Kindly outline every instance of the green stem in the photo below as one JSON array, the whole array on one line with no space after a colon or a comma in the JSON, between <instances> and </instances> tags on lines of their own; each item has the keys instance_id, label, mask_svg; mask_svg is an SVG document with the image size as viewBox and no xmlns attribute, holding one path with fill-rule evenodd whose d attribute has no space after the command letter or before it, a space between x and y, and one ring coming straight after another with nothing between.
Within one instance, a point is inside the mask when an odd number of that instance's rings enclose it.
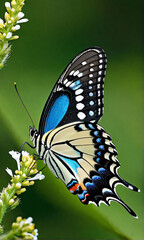
<instances>
[{"instance_id":1,"label":"green stem","mask_svg":"<svg viewBox=\"0 0 144 240\"><path fill-rule=\"evenodd\" d=\"M5 202L1 209L0 214L0 224L1 224L3 217L6 211L9 207L9 203L10 199L14 196L16 191L14 186L12 190L11 189L11 194L9 194L9 197L7 201L6 200L6 204Z\"/></svg>"},{"instance_id":2,"label":"green stem","mask_svg":"<svg viewBox=\"0 0 144 240\"><path fill-rule=\"evenodd\" d=\"M14 239L15 234L12 230L7 233L3 234L0 236L0 240L3 240Z\"/></svg>"}]
</instances>

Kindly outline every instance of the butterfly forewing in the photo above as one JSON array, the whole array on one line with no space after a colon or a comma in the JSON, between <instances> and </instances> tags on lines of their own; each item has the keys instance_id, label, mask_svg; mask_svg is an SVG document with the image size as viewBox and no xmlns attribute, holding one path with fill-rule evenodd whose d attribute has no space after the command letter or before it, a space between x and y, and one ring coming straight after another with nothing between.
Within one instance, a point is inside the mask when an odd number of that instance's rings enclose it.
<instances>
[{"instance_id":1,"label":"butterfly forewing","mask_svg":"<svg viewBox=\"0 0 144 240\"><path fill-rule=\"evenodd\" d=\"M76 56L72 62L68 66L62 74L54 87L52 92L45 105L41 118L39 128L39 132L42 134L58 126L61 126L65 124L81 120L86 121L90 121L94 120L97 122L101 117L103 113L103 102L104 80L106 68L106 56L104 52L101 48L95 47L86 50Z\"/></svg>"}]
</instances>

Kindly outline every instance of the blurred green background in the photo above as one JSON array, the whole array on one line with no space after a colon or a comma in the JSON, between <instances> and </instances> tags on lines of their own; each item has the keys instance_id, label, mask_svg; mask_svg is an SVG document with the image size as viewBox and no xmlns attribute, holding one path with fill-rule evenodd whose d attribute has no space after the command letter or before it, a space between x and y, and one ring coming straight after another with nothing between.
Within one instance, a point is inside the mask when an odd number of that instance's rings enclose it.
<instances>
[{"instance_id":1,"label":"blurred green background","mask_svg":"<svg viewBox=\"0 0 144 240\"><path fill-rule=\"evenodd\" d=\"M7 185L10 178L4 169L8 167L14 170L17 166L8 153L9 150L18 150L24 141L29 141L28 133L29 129L30 121L19 100L14 89L13 82L16 81L18 88L23 99L34 120L37 127L44 104L53 86L61 73L74 56L86 48L93 46L100 46L106 51L108 62L107 74L105 81L105 113L100 123L111 136L118 150L118 158L121 164L119 172L122 177L142 190L142 25L142 2L138 0L137 1L91 0L87 1L83 0L57 0L51 1L47 0L33 1L26 0L23 10L29 22L21 25L21 29L18 33L21 38L12 43L12 50L11 55L7 62L5 67L0 71L0 135L0 189ZM123 239L128 239L143 240L142 231L142 193L136 193L121 186L117 187L118 194L139 216L138 220L130 216L120 204L112 202L110 207L103 204L98 208L93 205L85 206L81 204L77 197L70 194L62 182L56 179L48 168L43 171L46 176L45 180L36 182L34 186L27 189L27 192L22 195L21 203L19 207L13 211L6 214L3 222L5 229L9 229L12 222L19 214L24 217L33 216L36 226L39 230L39 239L66 240L83 240L112 239L116 240ZM0 16L3 17L5 11L4 6L4 1L2 0L0 4ZM26 148L32 154L33 150ZM39 167L44 166L40 162Z\"/></svg>"}]
</instances>

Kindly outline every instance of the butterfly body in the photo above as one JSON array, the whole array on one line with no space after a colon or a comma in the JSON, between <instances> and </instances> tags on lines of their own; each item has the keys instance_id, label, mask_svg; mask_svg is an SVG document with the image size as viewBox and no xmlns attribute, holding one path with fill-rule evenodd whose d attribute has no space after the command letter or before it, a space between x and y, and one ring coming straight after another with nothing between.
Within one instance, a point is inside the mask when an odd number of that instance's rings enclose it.
<instances>
[{"instance_id":1,"label":"butterfly body","mask_svg":"<svg viewBox=\"0 0 144 240\"><path fill-rule=\"evenodd\" d=\"M33 143L40 158L44 160L54 175L62 180L70 192L78 196L81 202L85 204L93 203L99 206L102 201L109 206L111 200L118 202L125 207L130 214L136 217L135 213L120 199L116 192L116 185L121 184L130 189L138 192L138 189L125 181L118 175L117 171L120 165L119 161L117 159L117 152L111 138L102 127L97 124L103 113L104 80L106 67L106 56L104 52L101 48L95 47L84 51L75 57L62 74L55 85L51 94L46 103L42 113L38 131L35 129L30 127L29 135Z\"/></svg>"}]
</instances>

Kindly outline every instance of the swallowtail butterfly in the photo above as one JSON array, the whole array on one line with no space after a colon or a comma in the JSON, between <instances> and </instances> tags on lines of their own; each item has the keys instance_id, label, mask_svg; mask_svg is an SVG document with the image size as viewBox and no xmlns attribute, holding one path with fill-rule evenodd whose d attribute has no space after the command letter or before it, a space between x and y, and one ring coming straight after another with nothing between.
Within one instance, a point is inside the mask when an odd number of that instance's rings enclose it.
<instances>
[{"instance_id":1,"label":"swallowtail butterfly","mask_svg":"<svg viewBox=\"0 0 144 240\"><path fill-rule=\"evenodd\" d=\"M104 80L106 72L106 65L107 61L105 51L98 47L94 47L87 49L76 56L66 68L56 83L44 107L41 117L38 132L34 127L30 127L29 132L30 137L38 154L40 159L43 159L55 176L61 179L71 193L77 195L80 201L84 204L94 203L97 207L102 202L109 205L111 201L119 202L132 216L137 217L135 213L120 199L116 192L116 185L121 184L134 191L139 192L138 188L127 182L120 177L117 171L120 166L120 164L117 158L117 152L115 146L112 142L111 138L98 123L103 114L104 106L103 97L104 99Z\"/></svg>"}]
</instances>

